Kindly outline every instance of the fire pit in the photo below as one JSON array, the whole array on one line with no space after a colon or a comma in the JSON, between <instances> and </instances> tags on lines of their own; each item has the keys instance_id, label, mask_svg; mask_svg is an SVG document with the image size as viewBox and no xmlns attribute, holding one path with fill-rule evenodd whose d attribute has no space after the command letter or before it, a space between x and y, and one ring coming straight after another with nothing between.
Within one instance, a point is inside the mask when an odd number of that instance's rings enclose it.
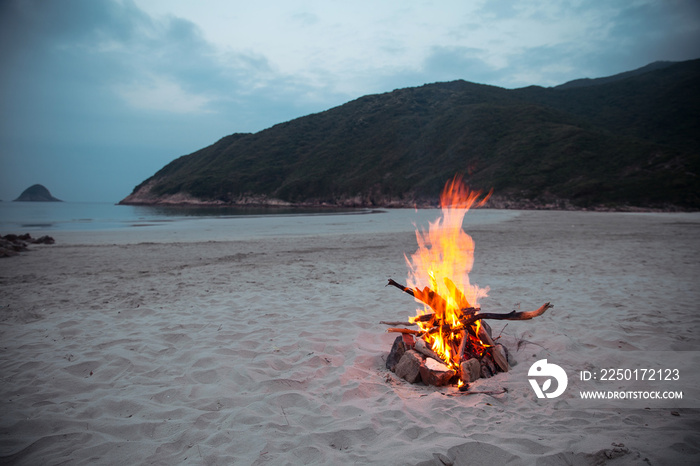
<instances>
[{"instance_id":1,"label":"fire pit","mask_svg":"<svg viewBox=\"0 0 700 466\"><path fill-rule=\"evenodd\" d=\"M464 216L470 208L484 205L491 193L478 200L482 193L469 190L458 176L446 184L440 199L442 216L429 226L428 232L416 231L418 250L406 259L409 268L408 287L390 279L388 283L412 296L422 307L417 310L417 315L404 322L381 322L388 325L419 328L389 328L388 331L402 334L395 340L386 363L387 368L411 383L422 381L426 384L438 386L456 384L462 390L466 390L469 383L481 377L490 377L499 372L507 372L510 367L508 350L503 345L495 343L485 319L506 320L528 320L540 315L553 306L549 302L532 312L482 313L478 300L486 296L489 290L470 283L469 278L474 259L474 241L462 228Z\"/></svg>"}]
</instances>

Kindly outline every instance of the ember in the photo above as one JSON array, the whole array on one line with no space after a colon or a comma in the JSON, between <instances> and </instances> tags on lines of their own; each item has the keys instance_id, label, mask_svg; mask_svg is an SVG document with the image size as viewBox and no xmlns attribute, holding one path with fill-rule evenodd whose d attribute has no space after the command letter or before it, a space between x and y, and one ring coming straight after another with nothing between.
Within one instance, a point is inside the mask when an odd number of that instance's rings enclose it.
<instances>
[{"instance_id":1,"label":"ember","mask_svg":"<svg viewBox=\"0 0 700 466\"><path fill-rule=\"evenodd\" d=\"M496 373L509 371L508 350L493 340L490 328L482 319L515 320L527 320L540 315L552 306L548 302L533 312L513 312L505 314L482 313L477 301L487 295L489 289L470 284L469 275L473 264L474 242L462 229L464 216L470 208L484 205L491 193L479 200L480 192L469 191L458 176L445 185L440 201L442 217L429 225L429 231L416 231L418 250L406 259L409 268L408 287L390 279L388 283L413 296L422 306L408 322L381 322L389 325L418 326L419 330L403 328L389 328L389 332L401 333L394 343L386 367L412 383L422 380L426 384L439 386L455 383L464 391L472 381L480 377L490 377Z\"/></svg>"}]
</instances>

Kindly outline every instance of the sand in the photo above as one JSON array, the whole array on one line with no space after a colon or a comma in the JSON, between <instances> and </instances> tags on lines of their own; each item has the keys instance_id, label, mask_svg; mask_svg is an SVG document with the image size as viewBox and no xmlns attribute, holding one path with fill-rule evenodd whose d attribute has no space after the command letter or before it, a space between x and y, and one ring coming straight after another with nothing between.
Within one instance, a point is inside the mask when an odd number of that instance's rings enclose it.
<instances>
[{"instance_id":1,"label":"sand","mask_svg":"<svg viewBox=\"0 0 700 466\"><path fill-rule=\"evenodd\" d=\"M265 228L267 219L192 222L187 228L165 225L108 232L50 232L58 242L0 261L0 410L0 462L12 464L438 464L439 458L458 464L700 464L700 410L669 402L665 407L604 407L574 399L573 390L583 384L571 379L569 391L557 399L537 400L526 378L530 365L543 357L567 367L586 368L602 360L615 360L622 351L699 351L700 214L634 214L570 212L508 212L470 226L468 213L465 228L476 241L476 260L470 281L491 289L481 306L490 312L533 310L549 300L556 307L532 321L491 324L518 362L510 372L473 383L472 390L509 389L504 395L459 395L456 389L410 385L385 369L384 363L394 337L378 321L405 319L416 307L410 297L385 284L387 278L406 279L404 253L416 250L411 217L434 218L438 211L393 211L356 219L340 216L297 218L289 228Z\"/></svg>"}]
</instances>

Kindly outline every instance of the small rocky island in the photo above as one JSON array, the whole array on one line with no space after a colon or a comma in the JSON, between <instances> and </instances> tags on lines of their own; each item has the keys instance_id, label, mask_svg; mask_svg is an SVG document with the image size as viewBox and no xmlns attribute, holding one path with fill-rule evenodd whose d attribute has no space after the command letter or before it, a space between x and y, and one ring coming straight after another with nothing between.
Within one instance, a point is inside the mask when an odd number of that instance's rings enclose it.
<instances>
[{"instance_id":1,"label":"small rocky island","mask_svg":"<svg viewBox=\"0 0 700 466\"><path fill-rule=\"evenodd\" d=\"M18 198L13 201L17 202L63 202L59 199L53 197L47 188L40 184L36 184L24 190Z\"/></svg>"}]
</instances>

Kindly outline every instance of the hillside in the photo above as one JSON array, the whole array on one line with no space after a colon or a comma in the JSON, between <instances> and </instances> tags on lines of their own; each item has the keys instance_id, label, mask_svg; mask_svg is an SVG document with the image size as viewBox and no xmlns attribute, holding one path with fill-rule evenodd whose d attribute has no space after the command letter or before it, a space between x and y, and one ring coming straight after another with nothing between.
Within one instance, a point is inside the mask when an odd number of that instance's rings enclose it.
<instances>
[{"instance_id":1,"label":"hillside","mask_svg":"<svg viewBox=\"0 0 700 466\"><path fill-rule=\"evenodd\" d=\"M246 204L304 203L355 206L395 206L433 203L446 180L460 172L474 189L495 189L494 206L606 207L615 209L623 206L700 209L700 109L700 59L686 62L653 66L605 79L551 88L531 87L511 90L461 81L431 84L363 97L334 108L277 125L255 134L233 134L192 154L178 158L136 187L123 204L199 203Z\"/></svg>"}]
</instances>

